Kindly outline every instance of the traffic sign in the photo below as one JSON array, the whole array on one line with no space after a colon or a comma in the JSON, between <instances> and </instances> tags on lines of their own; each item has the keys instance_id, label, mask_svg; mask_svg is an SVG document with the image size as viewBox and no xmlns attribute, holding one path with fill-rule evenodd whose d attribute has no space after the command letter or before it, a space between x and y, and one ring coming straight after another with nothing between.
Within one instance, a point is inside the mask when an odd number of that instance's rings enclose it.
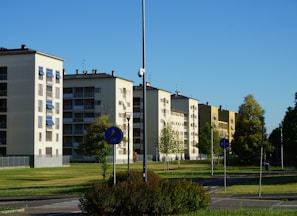
<instances>
[{"instance_id":1,"label":"traffic sign","mask_svg":"<svg viewBox=\"0 0 297 216\"><path fill-rule=\"evenodd\" d=\"M224 149L225 149L229 147L229 140L225 138L223 138L219 141L221 142L219 143L221 148Z\"/></svg>"},{"instance_id":2,"label":"traffic sign","mask_svg":"<svg viewBox=\"0 0 297 216\"><path fill-rule=\"evenodd\" d=\"M123 138L123 133L121 129L117 127L113 126L109 128L108 128L105 133L105 140L110 144L117 144L121 142Z\"/></svg>"}]
</instances>

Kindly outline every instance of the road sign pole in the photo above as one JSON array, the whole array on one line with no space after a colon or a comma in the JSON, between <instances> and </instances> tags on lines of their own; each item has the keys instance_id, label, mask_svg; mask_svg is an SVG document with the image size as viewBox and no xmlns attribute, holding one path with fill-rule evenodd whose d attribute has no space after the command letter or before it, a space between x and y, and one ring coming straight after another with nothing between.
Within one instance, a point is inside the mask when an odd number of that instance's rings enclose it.
<instances>
[{"instance_id":1,"label":"road sign pole","mask_svg":"<svg viewBox=\"0 0 297 216\"><path fill-rule=\"evenodd\" d=\"M226 193L226 148L224 148L224 190Z\"/></svg>"},{"instance_id":2,"label":"road sign pole","mask_svg":"<svg viewBox=\"0 0 297 216\"><path fill-rule=\"evenodd\" d=\"M116 145L113 145L113 171L114 181L114 185L116 185Z\"/></svg>"}]
</instances>

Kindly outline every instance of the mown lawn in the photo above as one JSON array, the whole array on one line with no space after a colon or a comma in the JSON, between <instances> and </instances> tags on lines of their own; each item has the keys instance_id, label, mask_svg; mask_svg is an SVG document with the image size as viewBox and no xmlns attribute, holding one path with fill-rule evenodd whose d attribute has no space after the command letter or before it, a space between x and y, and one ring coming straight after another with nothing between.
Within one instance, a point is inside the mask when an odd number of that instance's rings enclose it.
<instances>
[{"instance_id":1,"label":"mown lawn","mask_svg":"<svg viewBox=\"0 0 297 216\"><path fill-rule=\"evenodd\" d=\"M28 168L6 169L0 169L0 196L14 196L43 195L66 194L81 194L91 185L94 180L102 180L102 171L100 165L93 163L72 163L69 167L47 168ZM163 178L205 178L210 177L210 164L204 161L181 161L180 166L177 161L172 161L168 171L165 171L165 167L163 162L148 162L147 169L155 172ZM262 189L263 193L272 193L297 191L297 175L282 175L262 178ZM244 183L246 184L227 187L227 193L237 194L238 193L258 193L258 179ZM260 168L252 167L227 167L227 175L236 174L257 174ZM214 175L219 176L223 175L223 165L215 165L214 171ZM131 170L138 170L142 171L143 167L142 162L131 163ZM127 164L116 164L116 172L127 171ZM107 178L111 177L113 172L113 165L110 163Z\"/></svg>"}]
</instances>

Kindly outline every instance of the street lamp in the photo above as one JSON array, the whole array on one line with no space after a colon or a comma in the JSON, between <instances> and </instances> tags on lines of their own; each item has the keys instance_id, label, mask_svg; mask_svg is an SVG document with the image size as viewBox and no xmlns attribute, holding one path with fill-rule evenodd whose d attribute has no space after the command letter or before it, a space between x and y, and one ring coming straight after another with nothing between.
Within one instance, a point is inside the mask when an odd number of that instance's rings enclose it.
<instances>
[{"instance_id":1,"label":"street lamp","mask_svg":"<svg viewBox=\"0 0 297 216\"><path fill-rule=\"evenodd\" d=\"M282 171L284 169L283 156L283 132L282 127L280 127L280 131L281 135L280 133L281 139L281 165Z\"/></svg>"},{"instance_id":2,"label":"street lamp","mask_svg":"<svg viewBox=\"0 0 297 216\"><path fill-rule=\"evenodd\" d=\"M262 111L261 121L262 127L262 137L261 144L260 159L260 169L259 184L259 197L261 197L261 192L262 176L262 167L263 153L264 137L264 111Z\"/></svg>"},{"instance_id":3,"label":"street lamp","mask_svg":"<svg viewBox=\"0 0 297 216\"><path fill-rule=\"evenodd\" d=\"M145 60L145 50L146 52L145 45L145 0L142 0L142 52L143 50L142 55L143 64L138 73L138 76L143 78L143 122L143 178L144 182L147 182L147 153L146 134L146 86L145 65L146 67Z\"/></svg>"},{"instance_id":4,"label":"street lamp","mask_svg":"<svg viewBox=\"0 0 297 216\"><path fill-rule=\"evenodd\" d=\"M126 116L128 123L128 182L130 179L130 118L131 118L130 114L125 114L128 116Z\"/></svg>"},{"instance_id":5,"label":"street lamp","mask_svg":"<svg viewBox=\"0 0 297 216\"><path fill-rule=\"evenodd\" d=\"M214 128L213 130L213 125L211 125L211 176L213 176L213 171L214 167L213 160L213 132Z\"/></svg>"}]
</instances>

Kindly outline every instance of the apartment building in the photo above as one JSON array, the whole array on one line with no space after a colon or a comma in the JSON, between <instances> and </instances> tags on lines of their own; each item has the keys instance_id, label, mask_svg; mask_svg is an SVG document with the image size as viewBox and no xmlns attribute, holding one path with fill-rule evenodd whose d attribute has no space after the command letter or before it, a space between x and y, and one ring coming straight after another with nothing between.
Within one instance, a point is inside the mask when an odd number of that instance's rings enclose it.
<instances>
[{"instance_id":1,"label":"apartment building","mask_svg":"<svg viewBox=\"0 0 297 216\"><path fill-rule=\"evenodd\" d=\"M146 139L147 147L147 152L148 160L159 160L161 156L158 150L158 138L160 137L162 128L167 124L171 122L171 101L170 92L160 89L153 87L147 82L146 91L146 133L147 141ZM143 154L143 116L143 85L133 86L133 117L134 151L139 154Z\"/></svg>"},{"instance_id":2,"label":"apartment building","mask_svg":"<svg viewBox=\"0 0 297 216\"><path fill-rule=\"evenodd\" d=\"M169 155L169 160L174 160L178 157L184 159L196 159L198 156L198 150L195 145L198 141L198 101L194 99L189 98L179 95L173 95L168 91L153 87L149 84L146 85L146 99L147 107L146 112L147 120L146 118L147 134L147 151L148 159L159 160L164 159L164 155L161 154L158 149L158 139L160 138L162 129L167 125L170 125L178 133L179 143L179 147L182 148L180 155ZM134 116L134 123L133 127L134 133L134 150L141 155L143 153L142 120L142 114L143 108L142 97L143 85L134 86L133 106Z\"/></svg>"},{"instance_id":3,"label":"apartment building","mask_svg":"<svg viewBox=\"0 0 297 216\"><path fill-rule=\"evenodd\" d=\"M95 69L90 72L86 71L82 71L81 73L77 70L75 74L64 74L64 83L63 98L64 102L63 113L63 130L64 134L63 141L63 149L64 155L71 155L73 160L80 159L81 155L77 151L79 144L83 142L83 138L87 131L88 126L98 117L102 115L109 115L109 121L122 129L124 138L122 142L116 145L116 162L128 162L128 143L130 144L130 150L133 146L133 132L132 128L133 122L133 118L129 118L132 114L133 110L133 82L119 77L116 77L114 71L110 74L104 73L99 73ZM130 140L128 141L128 118L130 129ZM130 151L129 159L133 159L133 151L131 149Z\"/></svg>"},{"instance_id":4,"label":"apartment building","mask_svg":"<svg viewBox=\"0 0 297 216\"><path fill-rule=\"evenodd\" d=\"M63 59L58 57L27 48L24 44L18 49L12 49L0 48L0 154L6 156L30 156L30 165L33 167L51 167L63 165L62 138L62 99L63 79L62 75L63 71Z\"/></svg>"},{"instance_id":5,"label":"apartment building","mask_svg":"<svg viewBox=\"0 0 297 216\"><path fill-rule=\"evenodd\" d=\"M221 138L227 138L231 144L235 130L235 121L236 113L232 111L227 110L223 110L221 106L217 107L206 104L199 104L199 118L200 128L204 126L207 121L211 126L212 126L214 130L216 130Z\"/></svg>"},{"instance_id":6,"label":"apartment building","mask_svg":"<svg viewBox=\"0 0 297 216\"><path fill-rule=\"evenodd\" d=\"M199 140L198 132L199 130L198 125L199 127L198 110L198 100L193 98L188 97L183 95L178 91L176 91L176 93L171 95L171 105L172 109L179 110L184 113L184 121L183 126L184 136L185 158L186 159L193 160L198 159L199 155L199 149L197 148L197 144Z\"/></svg>"}]
</instances>

